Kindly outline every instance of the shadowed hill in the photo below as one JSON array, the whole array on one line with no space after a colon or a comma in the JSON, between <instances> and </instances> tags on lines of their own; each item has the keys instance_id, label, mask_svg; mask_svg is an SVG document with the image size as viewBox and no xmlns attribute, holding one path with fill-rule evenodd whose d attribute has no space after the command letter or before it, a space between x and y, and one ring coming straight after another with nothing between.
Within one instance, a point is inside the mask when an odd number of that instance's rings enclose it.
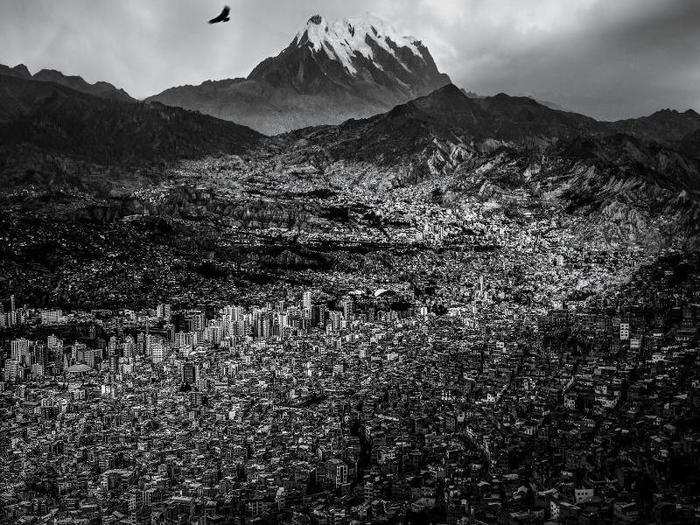
<instances>
[{"instance_id":1,"label":"shadowed hill","mask_svg":"<svg viewBox=\"0 0 700 525\"><path fill-rule=\"evenodd\" d=\"M667 144L676 144L689 134L700 129L700 115L693 110L688 110L682 113L672 109L663 109L648 116L631 119L622 120L610 123L612 127L620 132Z\"/></svg>"},{"instance_id":2,"label":"shadowed hill","mask_svg":"<svg viewBox=\"0 0 700 525\"><path fill-rule=\"evenodd\" d=\"M42 82L0 75L0 145L5 148L27 145L64 156L104 165L139 165L200 157L220 153L239 153L254 144L262 135L246 127L177 108L172 108L157 104L135 103L99 98L50 82Z\"/></svg>"}]
</instances>

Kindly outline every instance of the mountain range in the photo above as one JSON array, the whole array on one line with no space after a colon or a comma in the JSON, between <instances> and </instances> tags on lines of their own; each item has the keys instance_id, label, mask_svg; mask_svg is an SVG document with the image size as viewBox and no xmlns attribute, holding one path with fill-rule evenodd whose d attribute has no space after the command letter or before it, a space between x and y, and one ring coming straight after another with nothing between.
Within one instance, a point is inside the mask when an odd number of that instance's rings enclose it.
<instances>
[{"instance_id":1,"label":"mountain range","mask_svg":"<svg viewBox=\"0 0 700 525\"><path fill-rule=\"evenodd\" d=\"M27 67L23 63L13 67L0 64L0 75L11 76L25 80L30 80L55 83L65 86L80 92L104 98L109 99L133 102L135 101L127 92L107 82L101 81L90 84L81 77L74 75L66 75L59 71L51 69L43 69L32 75Z\"/></svg>"},{"instance_id":2,"label":"mountain range","mask_svg":"<svg viewBox=\"0 0 700 525\"><path fill-rule=\"evenodd\" d=\"M59 73L31 75L24 66L0 68L0 204L6 212L0 218L5 241L0 249L0 293L19 293L41 304L127 305L135 302L182 301L199 292L213 302L241 295L251 283L263 288L281 282L338 288L338 281L382 286L388 274L424 292L435 287L423 278L438 273L468 245L475 255L499 251L527 276L532 269L507 238L531 238L530 232L555 229L578 258L596 254L587 278L561 286L558 293L594 294L602 274L604 286L626 279L636 268L625 266L629 254L642 252L652 262L667 250L694 250L700 237L700 116L694 111L663 110L644 117L608 123L550 107L530 98L503 94L478 97L454 86L436 67L427 49L417 39L399 36L384 24L353 19L334 24L314 15L281 54L260 63L249 78L205 83L198 87L174 89L220 109L227 119L216 118L202 107L181 108L159 96L143 102L124 97ZM537 240L538 265L549 265L555 239ZM535 279L519 292L528 301L545 301L541 283ZM259 131L286 132L269 137ZM626 255L609 260L610 253Z\"/></svg>"},{"instance_id":3,"label":"mountain range","mask_svg":"<svg viewBox=\"0 0 700 525\"><path fill-rule=\"evenodd\" d=\"M505 146L530 148L543 147L578 138L596 140L621 135L650 146L654 144L692 157L697 134L700 129L700 116L692 110L682 113L665 110L638 119L613 122L602 122L580 114L552 109L532 99L524 97L512 97L502 93L491 97L474 97L466 95L462 89L450 84L427 95L397 106L388 112L365 119L351 119L338 126L325 126L295 131L290 136L311 138L334 155L345 158L363 159L383 163L402 155L409 157L437 143L459 145L463 152L484 153Z\"/></svg>"},{"instance_id":4,"label":"mountain range","mask_svg":"<svg viewBox=\"0 0 700 525\"><path fill-rule=\"evenodd\" d=\"M267 58L257 65L247 78L209 80L197 86L183 86L170 88L145 100L190 110L246 126L268 135L321 125L340 125L347 121L369 118L389 112L412 112L414 119L422 110L443 126L469 133L474 136L508 140L516 138L532 141L540 141L580 133L622 133L672 146L683 147L685 153L693 156L693 133L700 128L700 115L691 109L683 112L665 109L648 116L604 123L566 110L551 102L543 102L527 96L483 96L452 86L449 76L439 71L427 47L417 38L403 35L377 16L367 15L332 22L319 15L312 16L296 34L289 45L276 56ZM80 77L45 68L33 75L21 64L14 67L0 65L0 75L57 84L104 99L137 102L123 90L101 81L91 84ZM425 96L443 87L447 89L438 98Z\"/></svg>"}]
</instances>

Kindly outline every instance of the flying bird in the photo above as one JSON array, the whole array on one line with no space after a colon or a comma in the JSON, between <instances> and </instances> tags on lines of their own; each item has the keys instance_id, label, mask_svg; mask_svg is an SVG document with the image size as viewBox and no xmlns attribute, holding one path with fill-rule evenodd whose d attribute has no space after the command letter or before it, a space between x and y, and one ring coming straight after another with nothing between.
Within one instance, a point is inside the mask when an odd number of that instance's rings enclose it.
<instances>
[{"instance_id":1,"label":"flying bird","mask_svg":"<svg viewBox=\"0 0 700 525\"><path fill-rule=\"evenodd\" d=\"M216 17L208 21L209 24L213 24L221 22L227 22L231 19L229 17L230 9L228 6L224 6L224 7L221 13Z\"/></svg>"}]
</instances>

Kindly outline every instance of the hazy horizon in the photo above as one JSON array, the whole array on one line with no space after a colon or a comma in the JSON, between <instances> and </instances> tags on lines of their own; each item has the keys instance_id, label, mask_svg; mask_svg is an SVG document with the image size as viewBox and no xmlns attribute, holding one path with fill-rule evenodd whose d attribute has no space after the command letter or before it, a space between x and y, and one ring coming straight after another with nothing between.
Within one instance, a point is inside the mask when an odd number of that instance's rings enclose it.
<instances>
[{"instance_id":1,"label":"hazy horizon","mask_svg":"<svg viewBox=\"0 0 700 525\"><path fill-rule=\"evenodd\" d=\"M34 73L43 68L59 70L66 74L79 75L89 82L107 81L141 99L174 86L227 78L244 77L264 58L280 53L311 15L318 13L329 19L347 18L371 11L426 44L437 64L458 86L485 96L501 92L517 95L525 94L595 118L609 120L646 115L663 108L700 110L700 9L700 3L689 0L621 0L609 6L601 0L581 0L569 6L555 0L527 4L513 0L413 0L406 2L361 0L350 4L338 1L307 0L296 2L231 2L231 22L209 26L205 20L218 14L225 1L154 0L148 3L131 0L122 2L67 0L58 4L46 0L0 3L0 63L12 66L23 63Z\"/></svg>"}]
</instances>

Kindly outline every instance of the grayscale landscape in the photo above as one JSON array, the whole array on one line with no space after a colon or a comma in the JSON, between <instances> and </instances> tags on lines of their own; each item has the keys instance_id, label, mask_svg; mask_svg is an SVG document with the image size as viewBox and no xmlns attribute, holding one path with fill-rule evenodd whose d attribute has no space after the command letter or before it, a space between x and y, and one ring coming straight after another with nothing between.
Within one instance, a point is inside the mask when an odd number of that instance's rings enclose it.
<instances>
[{"instance_id":1,"label":"grayscale landscape","mask_svg":"<svg viewBox=\"0 0 700 525\"><path fill-rule=\"evenodd\" d=\"M0 522L34 524L239 523L357 524L370 523L696 523L700 518L700 363L698 354L700 307L700 91L687 78L699 69L686 50L700 50L700 12L693 2L620 2L605 23L582 1L568 14L552 3L561 40L522 70L518 60L548 34L528 9L498 1L489 19L515 24L514 33L494 42L478 2L434 4L391 1L376 8L397 18L354 12L354 6L329 3L328 10L346 13L336 21L314 12L314 1L283 5L262 24L257 6L175 3L164 18L170 25L151 45L138 27L124 49L144 49L120 82L118 56L95 57L86 77L58 69L61 37L72 43L73 29L102 9L104 32L85 28L82 38L98 49L123 32L120 16L150 24L149 6L69 0L61 24L49 21L49 4L36 0L36 24L55 37L53 50L12 29L0 41L0 130ZM286 42L245 74L239 62L229 78L209 78L133 95L155 77L144 65L182 53L168 71L194 72L249 51L262 38ZM483 61L507 53L515 75L464 77L466 30L493 46ZM194 58L177 44L187 26L215 41L255 27L250 44ZM618 64L620 47L655 79L675 63L663 89L635 86L637 70ZM28 6L0 6L0 30L28 22ZM434 36L439 52L431 55L431 41L394 28L397 21ZM581 34L602 32L608 23L613 34L576 50ZM580 88L554 99L564 76ZM600 80L590 81L587 60L599 60ZM553 71L530 86L528 69ZM95 82L95 72L112 67L115 75ZM644 31L653 31L658 42L651 52ZM306 13L299 24L285 18L289 12ZM557 51L573 57L556 64ZM694 107L671 105L695 99ZM647 113L630 113L648 103Z\"/></svg>"}]
</instances>

